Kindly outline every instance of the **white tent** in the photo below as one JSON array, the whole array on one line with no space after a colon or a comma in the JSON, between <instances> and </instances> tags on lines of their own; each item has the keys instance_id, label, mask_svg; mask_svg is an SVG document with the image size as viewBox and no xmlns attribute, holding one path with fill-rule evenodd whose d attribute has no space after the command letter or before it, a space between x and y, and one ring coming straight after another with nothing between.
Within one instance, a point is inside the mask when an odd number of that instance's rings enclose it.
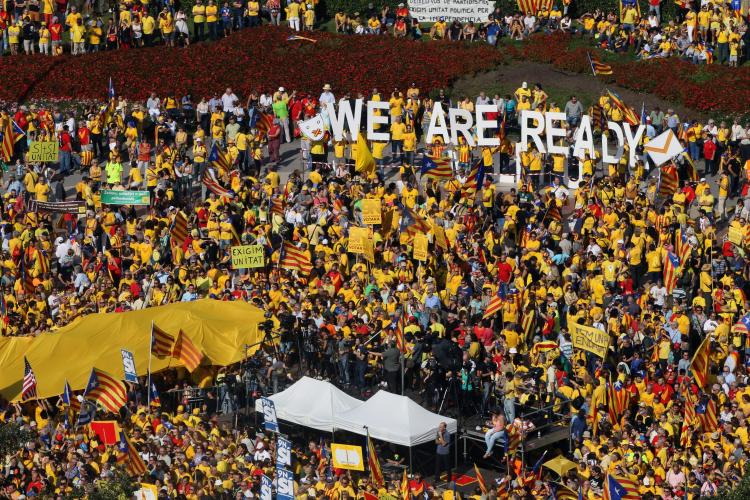
<instances>
[{"instance_id":1,"label":"white tent","mask_svg":"<svg viewBox=\"0 0 750 500\"><path fill-rule=\"evenodd\" d=\"M369 433L372 438L392 443L411 447L431 441L435 439L438 426L442 422L446 422L448 432L454 434L457 430L457 421L429 411L407 397L381 390L364 403L344 413L336 414L334 418L334 427L338 430L344 430L363 435Z\"/></svg>"},{"instance_id":2,"label":"white tent","mask_svg":"<svg viewBox=\"0 0 750 500\"><path fill-rule=\"evenodd\" d=\"M354 398L327 382L320 381L309 377L303 377L287 389L270 397L274 404L278 419L323 431L332 432L334 415L346 412L363 404L361 400ZM255 407L258 412L262 412L261 400L257 398Z\"/></svg>"}]
</instances>

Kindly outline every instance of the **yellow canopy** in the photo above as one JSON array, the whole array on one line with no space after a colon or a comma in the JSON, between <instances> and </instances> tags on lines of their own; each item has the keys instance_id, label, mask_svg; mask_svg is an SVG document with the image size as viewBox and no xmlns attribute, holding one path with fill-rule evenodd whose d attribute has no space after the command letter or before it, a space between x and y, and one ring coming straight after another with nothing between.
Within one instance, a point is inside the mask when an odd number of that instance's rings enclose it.
<instances>
[{"instance_id":1,"label":"yellow canopy","mask_svg":"<svg viewBox=\"0 0 750 500\"><path fill-rule=\"evenodd\" d=\"M264 319L263 311L243 301L221 301L203 299L193 302L179 303L122 313L104 313L88 315L58 330L33 337L1 337L0 343L0 394L11 401L19 397L24 373L24 356L28 359L37 380L37 393L41 398L53 397L62 394L66 379L73 390L84 390L93 366L124 378L121 348L134 353L137 375L146 375L148 368L152 321L163 330L175 336L181 329L205 355L203 363L224 366L240 361L244 356L244 346L254 344L262 339L257 327ZM151 363L152 374L182 364L179 360L172 358L160 359L154 356Z\"/></svg>"},{"instance_id":2,"label":"yellow canopy","mask_svg":"<svg viewBox=\"0 0 750 500\"><path fill-rule=\"evenodd\" d=\"M548 468L556 473L561 477L565 475L569 471L577 468L577 464L561 455L560 455L544 463L543 466Z\"/></svg>"}]
</instances>

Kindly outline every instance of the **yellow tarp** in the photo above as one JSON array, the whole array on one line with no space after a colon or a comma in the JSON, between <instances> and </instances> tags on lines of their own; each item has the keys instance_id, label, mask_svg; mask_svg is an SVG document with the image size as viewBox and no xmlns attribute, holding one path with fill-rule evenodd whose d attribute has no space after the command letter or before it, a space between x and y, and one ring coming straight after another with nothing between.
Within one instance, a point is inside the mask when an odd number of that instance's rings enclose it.
<instances>
[{"instance_id":1,"label":"yellow tarp","mask_svg":"<svg viewBox=\"0 0 750 500\"><path fill-rule=\"evenodd\" d=\"M121 349L130 350L134 355L137 375L147 374L152 320L162 329L174 335L181 329L205 354L204 364L225 366L240 361L244 356L244 346L261 341L257 326L264 320L263 311L243 301L228 302L204 299L195 302L173 304L124 313L105 313L88 315L56 331L42 334L36 337L0 337L0 394L11 401L19 397L24 371L24 355L29 360L37 380L37 392L40 397L53 397L62 394L66 378L73 390L84 389L93 366L124 378ZM159 359L152 357L152 373L181 365L180 361L172 358Z\"/></svg>"}]
</instances>

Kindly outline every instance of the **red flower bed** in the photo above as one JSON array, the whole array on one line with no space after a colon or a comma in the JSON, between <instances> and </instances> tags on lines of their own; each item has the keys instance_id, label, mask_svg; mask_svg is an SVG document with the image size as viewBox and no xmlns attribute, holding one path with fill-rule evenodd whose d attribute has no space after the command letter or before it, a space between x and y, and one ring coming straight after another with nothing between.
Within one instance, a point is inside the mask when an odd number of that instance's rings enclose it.
<instances>
[{"instance_id":1,"label":"red flower bed","mask_svg":"<svg viewBox=\"0 0 750 500\"><path fill-rule=\"evenodd\" d=\"M599 77L632 90L654 94L664 99L680 102L687 107L706 112L730 115L745 115L750 113L750 67L733 68L719 65L699 66L672 56L671 58L622 63L612 62L613 76ZM509 52L514 58L522 58L543 63L549 63L562 70L582 73L591 72L587 54L589 50L583 47L571 48L571 36L561 33L549 35L534 35L520 49L512 48Z\"/></svg>"},{"instance_id":2,"label":"red flower bed","mask_svg":"<svg viewBox=\"0 0 750 500\"><path fill-rule=\"evenodd\" d=\"M270 27L244 30L217 43L193 45L185 49L161 47L94 53L75 57L67 55L54 58L31 58L24 56L3 58L0 67L2 73L0 99L13 100L21 97L64 99L101 98L106 95L107 81L112 77L116 91L127 98L144 99L153 90L162 95L171 92L180 95L188 93L198 96L221 91L228 86L243 94L255 89L270 89L281 86L302 91L319 92L324 83L331 83L338 96L345 92L370 92L374 86L387 93L395 87L404 88L414 81L423 91L444 87L460 76L491 68L503 60L502 52L482 44L459 44L447 42L424 43L385 37L361 36L339 36L323 33L313 35L319 42L315 44L303 41L286 41L290 32Z\"/></svg>"}]
</instances>

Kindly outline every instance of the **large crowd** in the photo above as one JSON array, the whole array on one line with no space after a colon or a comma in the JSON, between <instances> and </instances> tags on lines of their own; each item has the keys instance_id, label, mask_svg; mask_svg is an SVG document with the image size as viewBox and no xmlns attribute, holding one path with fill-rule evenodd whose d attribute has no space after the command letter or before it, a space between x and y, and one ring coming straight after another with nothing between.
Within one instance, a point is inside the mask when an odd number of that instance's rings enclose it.
<instances>
[{"instance_id":1,"label":"large crowd","mask_svg":"<svg viewBox=\"0 0 750 500\"><path fill-rule=\"evenodd\" d=\"M523 84L512 95L452 100L442 92L432 98L415 87L367 97L389 102L391 142L362 143L355 137L299 140L300 159L281 176L280 143L297 142L298 122L338 99L329 85L317 97L283 89L238 96L231 89L193 101L190 96L153 95L144 103L113 97L104 105L82 110L19 105L1 114L22 129L3 176L2 233L2 335L26 336L54 330L92 312L121 312L200 298L248 301L265 310L279 336L278 349L262 349L253 377L245 364L225 370L205 366L191 375L180 368L154 378L163 401L170 390L226 384L239 388L239 401L276 390L301 374L324 378L361 395L380 386L415 395L426 407L487 418L487 455L509 465L485 497L562 497L562 490L600 499L610 476L632 480L643 498L698 498L738 483L744 472L749 442L750 395L747 375L748 281L750 125L695 121L657 108L646 113L644 143L667 128L677 133L689 154L676 161L679 183L667 189L639 144L636 165L603 163L600 156L543 155L533 148L519 155L522 174L513 190L498 190L495 174L511 172L516 115L521 109L565 110L569 142L584 113L599 112L616 122L625 119L618 103L603 95L595 110L585 110L574 97L562 107L550 101L541 86ZM161 409L145 401L142 389L130 386L128 409L118 416L146 466L134 474L166 498L258 496L261 475L273 476L275 440L250 426L234 429L217 418L215 405L189 406L189 398ZM75 494L122 469L117 446L103 445L87 426L75 426L74 402L59 400L2 403L2 421L14 421L32 437L17 452L6 455L0 479L7 497ZM508 446L513 429L525 429L520 406L552 405L569 419L575 468L559 478L548 471L530 475ZM400 497L400 475L377 488L368 476L329 468L325 442L296 442L295 479L299 498ZM423 141L434 101L471 110L477 104L495 104L502 140L497 150ZM349 252L353 227L364 226L362 200L381 200L384 223L371 227L372 256ZM268 265L257 271L231 269L230 247L239 243L263 245ZM603 358L572 344L575 323L603 330L611 340ZM103 205L101 189L150 191L149 207ZM25 161L30 141L58 140L59 162L42 164ZM412 494L451 495L449 484L415 475L408 484ZM74 201L84 204L85 215L47 213L32 202ZM451 175L436 178L419 168L423 157L450 158ZM185 216L187 237L175 242L174 224ZM426 235L430 252L417 259L415 241ZM382 464L401 465L404 458L381 450ZM283 258L291 249L310 265L291 265ZM565 188L565 177L579 179L577 190ZM370 153L377 168L362 165Z\"/></svg>"},{"instance_id":2,"label":"large crowd","mask_svg":"<svg viewBox=\"0 0 750 500\"><path fill-rule=\"evenodd\" d=\"M700 64L717 63L736 66L745 60L748 40L747 23L738 2L681 2L675 7L676 15L672 20L662 20L661 0L651 0L648 11L642 12L637 2L623 1L619 12L609 11L578 12L575 2L539 1L534 10L503 12L499 7L483 21L451 22L442 17L427 27L402 3L395 8L387 6L377 9L371 3L365 11L329 13L333 22L331 28L338 33L384 35L421 39L425 34L434 39L481 41L494 45L503 37L519 41L536 32L562 32L586 34L599 47L616 52L632 52L637 58L678 57ZM194 42L219 39L240 29L256 27L266 23L285 26L294 31L312 31L320 28L327 20L317 2L266 0L223 2L197 0L189 9L176 8L172 3L116 1L108 12L96 3L54 2L50 0L26 0L0 4L0 24L4 50L14 54L61 54L66 50L74 54L157 45L184 46Z\"/></svg>"}]
</instances>

